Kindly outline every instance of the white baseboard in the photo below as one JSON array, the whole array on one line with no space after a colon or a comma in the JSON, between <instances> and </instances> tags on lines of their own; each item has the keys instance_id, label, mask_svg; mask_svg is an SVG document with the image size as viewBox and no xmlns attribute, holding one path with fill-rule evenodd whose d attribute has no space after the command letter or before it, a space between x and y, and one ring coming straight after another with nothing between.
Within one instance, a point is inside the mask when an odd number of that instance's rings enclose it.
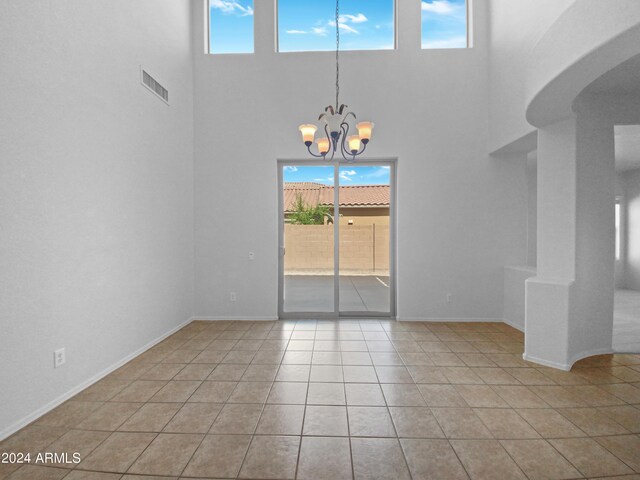
<instances>
[{"instance_id":1,"label":"white baseboard","mask_svg":"<svg viewBox=\"0 0 640 480\"><path fill-rule=\"evenodd\" d=\"M188 319L164 334L153 340L129 355L108 367L99 373L88 379L30 414L11 425L0 431L0 441L4 440L16 432L44 415L80 392L103 378L136 357L159 343L171 335L192 322L192 319Z\"/></svg>"},{"instance_id":2,"label":"white baseboard","mask_svg":"<svg viewBox=\"0 0 640 480\"><path fill-rule=\"evenodd\" d=\"M599 355L610 354L614 353L613 348L599 348L601 349L596 349L586 352L581 353L575 356L570 360L571 366L580 360L593 356Z\"/></svg>"},{"instance_id":3,"label":"white baseboard","mask_svg":"<svg viewBox=\"0 0 640 480\"><path fill-rule=\"evenodd\" d=\"M272 316L195 316L191 317L190 321L226 321L224 320L233 321L277 321L279 317L275 316L271 317Z\"/></svg>"},{"instance_id":4,"label":"white baseboard","mask_svg":"<svg viewBox=\"0 0 640 480\"><path fill-rule=\"evenodd\" d=\"M543 359L523 353L522 358L527 361L549 367L559 369L564 371L568 371L571 369L571 365L567 364L563 364Z\"/></svg>"},{"instance_id":5,"label":"white baseboard","mask_svg":"<svg viewBox=\"0 0 640 480\"><path fill-rule=\"evenodd\" d=\"M460 318L456 317L450 318L434 318L412 317L398 317L390 319L392 320L411 322L457 322L461 323L468 322L483 322L502 323L505 321L500 318ZM197 316L191 317L190 321L276 321L281 320L276 316L230 316ZM363 318L374 320L389 320L388 317L346 317L342 320L359 320ZM283 319L286 320L293 320L291 319Z\"/></svg>"},{"instance_id":6,"label":"white baseboard","mask_svg":"<svg viewBox=\"0 0 640 480\"><path fill-rule=\"evenodd\" d=\"M507 319L503 319L502 321L506 324L520 331L520 332L524 332L524 326L522 326L518 324Z\"/></svg>"},{"instance_id":7,"label":"white baseboard","mask_svg":"<svg viewBox=\"0 0 640 480\"><path fill-rule=\"evenodd\" d=\"M440 323L444 322L457 323L479 323L484 322L499 323L503 323L503 319L499 318L475 318L471 317L465 318L454 317L450 318L435 318L413 317L406 317L398 316L397 319L399 321L414 322L427 322Z\"/></svg>"},{"instance_id":8,"label":"white baseboard","mask_svg":"<svg viewBox=\"0 0 640 480\"><path fill-rule=\"evenodd\" d=\"M537 357L525 354L523 354L523 359L530 362L537 363L544 366L560 369L566 371L570 371L573 365L578 361L592 356L613 353L612 348L605 348L603 349L597 349L590 351L581 353L571 358L568 363L564 364L547 360L541 359Z\"/></svg>"}]
</instances>

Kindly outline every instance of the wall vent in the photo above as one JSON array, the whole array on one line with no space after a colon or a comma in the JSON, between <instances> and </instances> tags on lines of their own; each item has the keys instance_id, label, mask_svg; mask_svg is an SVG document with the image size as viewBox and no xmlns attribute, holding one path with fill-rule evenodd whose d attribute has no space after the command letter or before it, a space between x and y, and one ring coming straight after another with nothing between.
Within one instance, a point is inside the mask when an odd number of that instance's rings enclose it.
<instances>
[{"instance_id":1,"label":"wall vent","mask_svg":"<svg viewBox=\"0 0 640 480\"><path fill-rule=\"evenodd\" d=\"M155 80L149 73L142 69L142 84L150 90L165 102L168 104L169 100L169 95L168 90Z\"/></svg>"}]
</instances>

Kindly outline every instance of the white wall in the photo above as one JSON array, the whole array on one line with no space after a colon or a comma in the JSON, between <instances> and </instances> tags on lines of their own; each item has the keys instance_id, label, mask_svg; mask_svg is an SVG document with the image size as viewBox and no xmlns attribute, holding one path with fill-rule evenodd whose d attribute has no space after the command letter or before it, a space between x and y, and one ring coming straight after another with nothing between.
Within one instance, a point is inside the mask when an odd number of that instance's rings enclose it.
<instances>
[{"instance_id":1,"label":"white wall","mask_svg":"<svg viewBox=\"0 0 640 480\"><path fill-rule=\"evenodd\" d=\"M576 0L488 0L490 7L490 95L491 123L490 150L495 151L536 130L525 120L525 110L527 106L526 90L529 54L537 42L554 22Z\"/></svg>"},{"instance_id":2,"label":"white wall","mask_svg":"<svg viewBox=\"0 0 640 480\"><path fill-rule=\"evenodd\" d=\"M420 0L399 1L399 47L398 51L344 52L341 58L341 98L362 118L377 122L369 153L371 157L398 157L398 317L403 319L470 318L502 318L503 266L526 262L527 194L525 163L488 157L488 43L486 1L475 1L474 49L463 50L420 51ZM332 52L274 54L274 6L272 0L256 1L256 55L204 56L203 52L204 7L197 9L194 21L195 68L196 288L195 312L199 317L268 318L277 316L277 158L308 158L296 126L315 119L325 106L332 102L335 71ZM237 292L237 302L229 302L229 291ZM256 260L249 262L248 251L256 252ZM452 303L446 304L446 293L452 293Z\"/></svg>"},{"instance_id":3,"label":"white wall","mask_svg":"<svg viewBox=\"0 0 640 480\"><path fill-rule=\"evenodd\" d=\"M524 332L525 326L526 298L526 280L536 276L536 268L531 266L508 266L504 268L504 295L503 318L506 323Z\"/></svg>"},{"instance_id":4,"label":"white wall","mask_svg":"<svg viewBox=\"0 0 640 480\"><path fill-rule=\"evenodd\" d=\"M0 5L0 317L0 439L29 417L189 318L192 312L193 268L193 108L189 0L88 1L4 0ZM171 107L166 105L139 84L141 64L170 90ZM67 363L60 369L53 369L53 350L66 347Z\"/></svg>"},{"instance_id":5,"label":"white wall","mask_svg":"<svg viewBox=\"0 0 640 480\"><path fill-rule=\"evenodd\" d=\"M527 265L535 267L537 264L537 161L536 152L534 152L527 157L527 189L528 195L527 218Z\"/></svg>"},{"instance_id":6,"label":"white wall","mask_svg":"<svg viewBox=\"0 0 640 480\"><path fill-rule=\"evenodd\" d=\"M625 266L625 276L624 287L628 289L640 291L640 170L633 170L624 173L625 192L627 209L627 262Z\"/></svg>"}]
</instances>

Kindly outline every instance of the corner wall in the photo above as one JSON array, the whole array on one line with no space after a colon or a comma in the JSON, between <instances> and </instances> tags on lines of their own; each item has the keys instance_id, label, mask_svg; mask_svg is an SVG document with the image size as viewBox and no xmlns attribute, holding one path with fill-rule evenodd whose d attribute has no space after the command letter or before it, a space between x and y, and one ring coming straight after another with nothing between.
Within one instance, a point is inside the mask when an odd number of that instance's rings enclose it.
<instances>
[{"instance_id":1,"label":"corner wall","mask_svg":"<svg viewBox=\"0 0 640 480\"><path fill-rule=\"evenodd\" d=\"M474 48L466 50L420 50L420 0L398 0L398 50L341 53L341 99L361 117L376 122L373 140L368 149L372 158L398 157L397 252L398 318L403 319L502 319L503 266L523 264L526 260L527 189L525 163L488 157L488 54L487 3L474 2ZM275 318L277 314L278 243L277 158L308 159L296 126L313 120L333 98L335 73L333 52L274 53L275 1L262 0L255 3L256 54L213 56L204 54L204 4L198 1L194 22L195 70L196 286L195 315L219 318ZM231 291L238 293L236 302L229 301ZM248 260L249 251L256 253L253 262ZM445 302L449 292L453 301Z\"/></svg>"},{"instance_id":2,"label":"corner wall","mask_svg":"<svg viewBox=\"0 0 640 480\"><path fill-rule=\"evenodd\" d=\"M0 375L0 439L120 361L189 319L193 311L193 100L189 0L86 1L4 0L0 5L0 106L0 290ZM171 106L165 104L140 84L140 64L169 90ZM66 347L66 365L53 369L53 350Z\"/></svg>"},{"instance_id":3,"label":"corner wall","mask_svg":"<svg viewBox=\"0 0 640 480\"><path fill-rule=\"evenodd\" d=\"M525 1L503 0L488 0L490 15L490 123L491 127L490 138L490 151L495 151L536 130L525 119L525 110L527 106L526 89L528 74L528 63L529 55L538 41L555 21L576 0L545 0Z\"/></svg>"}]
</instances>

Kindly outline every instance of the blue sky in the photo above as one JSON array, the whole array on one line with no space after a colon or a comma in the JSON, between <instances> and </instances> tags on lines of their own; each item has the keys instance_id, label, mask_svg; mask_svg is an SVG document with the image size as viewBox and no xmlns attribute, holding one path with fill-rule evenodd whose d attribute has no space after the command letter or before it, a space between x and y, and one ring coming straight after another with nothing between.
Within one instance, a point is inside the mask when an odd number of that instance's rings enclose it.
<instances>
[{"instance_id":1,"label":"blue sky","mask_svg":"<svg viewBox=\"0 0 640 480\"><path fill-rule=\"evenodd\" d=\"M422 48L467 48L467 15L466 0L422 0Z\"/></svg>"},{"instance_id":2,"label":"blue sky","mask_svg":"<svg viewBox=\"0 0 640 480\"><path fill-rule=\"evenodd\" d=\"M254 53L254 39L253 0L209 0L210 12L210 53Z\"/></svg>"},{"instance_id":3,"label":"blue sky","mask_svg":"<svg viewBox=\"0 0 640 480\"><path fill-rule=\"evenodd\" d=\"M340 167L340 185L377 185L384 184L388 185L390 180L390 171L389 167L383 166L366 166L350 165L348 166ZM283 168L285 182L311 182L322 183L328 185L333 185L334 166L288 166Z\"/></svg>"},{"instance_id":4,"label":"blue sky","mask_svg":"<svg viewBox=\"0 0 640 480\"><path fill-rule=\"evenodd\" d=\"M335 50L335 0L278 0L279 50L283 52ZM394 0L341 0L339 25L341 34L341 50L394 49ZM210 0L210 53L252 53L254 49L253 26L253 0ZM422 48L463 48L467 45L466 0L422 0Z\"/></svg>"},{"instance_id":5,"label":"blue sky","mask_svg":"<svg viewBox=\"0 0 640 480\"><path fill-rule=\"evenodd\" d=\"M281 52L335 50L335 0L278 0L279 49ZM394 0L340 0L340 16L341 50L394 49Z\"/></svg>"}]
</instances>

